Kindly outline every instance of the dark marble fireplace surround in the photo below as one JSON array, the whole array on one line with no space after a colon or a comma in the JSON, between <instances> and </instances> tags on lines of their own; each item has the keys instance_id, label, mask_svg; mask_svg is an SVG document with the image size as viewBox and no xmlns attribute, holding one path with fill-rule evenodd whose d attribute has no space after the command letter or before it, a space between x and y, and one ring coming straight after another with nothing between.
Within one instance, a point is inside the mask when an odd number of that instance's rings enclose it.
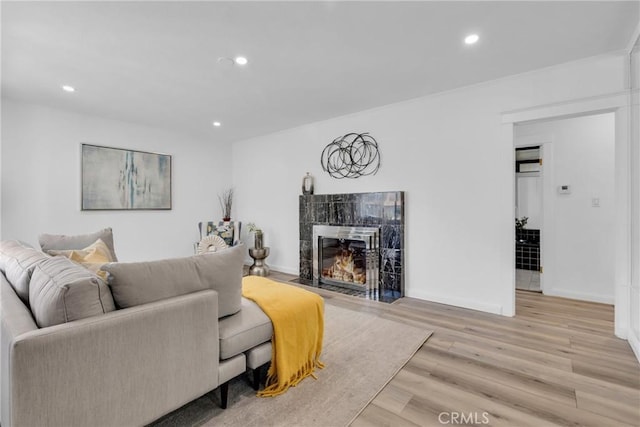
<instances>
[{"instance_id":1,"label":"dark marble fireplace surround","mask_svg":"<svg viewBox=\"0 0 640 427\"><path fill-rule=\"evenodd\" d=\"M300 282L317 285L313 283L313 245L312 238L314 225L330 225L380 227L380 273L379 294L376 299L390 302L404 296L404 260L405 256L404 245L404 192L387 192L311 195L302 195L299 199L300 253Z\"/></svg>"}]
</instances>

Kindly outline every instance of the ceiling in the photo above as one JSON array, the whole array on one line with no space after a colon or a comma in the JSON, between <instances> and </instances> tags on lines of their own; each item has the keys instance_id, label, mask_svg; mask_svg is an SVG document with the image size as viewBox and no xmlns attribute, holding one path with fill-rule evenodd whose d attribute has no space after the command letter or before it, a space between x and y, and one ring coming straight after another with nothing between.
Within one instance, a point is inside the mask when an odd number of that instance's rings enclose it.
<instances>
[{"instance_id":1,"label":"ceiling","mask_svg":"<svg viewBox=\"0 0 640 427\"><path fill-rule=\"evenodd\" d=\"M177 2L20 2L2 1L2 97L163 128L212 141L230 142L501 77L626 48L639 22L639 2L594 1L402 2ZM250 61L245 67L218 63L218 57L246 56ZM478 33L481 39L475 46L464 46L463 39L468 33ZM60 89L63 84L74 86L77 92L67 93ZM222 127L213 128L212 121L221 121Z\"/></svg>"}]
</instances>

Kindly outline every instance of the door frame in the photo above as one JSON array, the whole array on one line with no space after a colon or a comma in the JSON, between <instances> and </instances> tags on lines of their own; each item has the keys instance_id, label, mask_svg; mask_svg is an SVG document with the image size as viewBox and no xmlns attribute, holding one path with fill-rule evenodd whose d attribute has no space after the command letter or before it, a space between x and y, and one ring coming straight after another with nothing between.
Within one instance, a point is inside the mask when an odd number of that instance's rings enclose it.
<instances>
[{"instance_id":1,"label":"door frame","mask_svg":"<svg viewBox=\"0 0 640 427\"><path fill-rule=\"evenodd\" d=\"M607 95L536 107L528 109L502 113L502 133L503 143L511 149L513 158L515 157L513 128L516 123L528 123L614 112L615 118L615 204L616 208L615 227L615 283L614 293L615 321L614 332L617 337L627 339L630 322L631 258L631 199L630 112L631 98L628 90ZM513 308L515 313L515 268L512 276L513 282L511 288ZM515 254L515 228L510 223L513 245ZM513 199L510 206L516 206ZM511 198L516 194L512 190Z\"/></svg>"}]
</instances>

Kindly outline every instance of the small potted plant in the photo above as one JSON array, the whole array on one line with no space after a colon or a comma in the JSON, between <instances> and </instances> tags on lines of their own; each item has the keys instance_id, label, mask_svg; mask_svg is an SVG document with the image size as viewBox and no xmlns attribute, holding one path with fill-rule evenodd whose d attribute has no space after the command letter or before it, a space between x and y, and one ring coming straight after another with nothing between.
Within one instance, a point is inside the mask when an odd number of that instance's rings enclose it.
<instances>
[{"instance_id":1,"label":"small potted plant","mask_svg":"<svg viewBox=\"0 0 640 427\"><path fill-rule=\"evenodd\" d=\"M529 218L525 216L521 217L523 218L515 218L516 236L516 240L520 241L520 242L524 241L523 236L522 238L523 231L527 223Z\"/></svg>"},{"instance_id":2,"label":"small potted plant","mask_svg":"<svg viewBox=\"0 0 640 427\"><path fill-rule=\"evenodd\" d=\"M233 194L233 188L229 188L222 193L218 195L219 202L222 210L223 217L223 221L228 222L231 218L231 213Z\"/></svg>"},{"instance_id":3,"label":"small potted plant","mask_svg":"<svg viewBox=\"0 0 640 427\"><path fill-rule=\"evenodd\" d=\"M515 225L516 229L521 231L522 230L524 229L527 223L529 218L525 216L519 219L517 217L515 220Z\"/></svg>"},{"instance_id":4,"label":"small potted plant","mask_svg":"<svg viewBox=\"0 0 640 427\"><path fill-rule=\"evenodd\" d=\"M257 249L262 249L263 247L263 231L254 224L256 223L248 223L247 226L249 230L249 231L254 233L254 247Z\"/></svg>"}]
</instances>

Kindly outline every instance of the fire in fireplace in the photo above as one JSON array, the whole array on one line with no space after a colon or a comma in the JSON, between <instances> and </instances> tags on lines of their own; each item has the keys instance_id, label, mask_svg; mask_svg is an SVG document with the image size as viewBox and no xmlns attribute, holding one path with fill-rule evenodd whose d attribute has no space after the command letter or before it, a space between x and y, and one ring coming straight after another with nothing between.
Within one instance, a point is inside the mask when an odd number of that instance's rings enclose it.
<instances>
[{"instance_id":1,"label":"fire in fireplace","mask_svg":"<svg viewBox=\"0 0 640 427\"><path fill-rule=\"evenodd\" d=\"M379 229L374 227L354 227L313 225L314 281L318 283L327 283L344 287L363 290L367 292L377 292L380 274L379 267L380 262L379 239Z\"/></svg>"},{"instance_id":2,"label":"fire in fireplace","mask_svg":"<svg viewBox=\"0 0 640 427\"><path fill-rule=\"evenodd\" d=\"M362 285L366 285L366 252L365 243L358 240L325 238L322 238L322 258L318 261L322 263L321 274L322 277L352 284Z\"/></svg>"}]
</instances>

